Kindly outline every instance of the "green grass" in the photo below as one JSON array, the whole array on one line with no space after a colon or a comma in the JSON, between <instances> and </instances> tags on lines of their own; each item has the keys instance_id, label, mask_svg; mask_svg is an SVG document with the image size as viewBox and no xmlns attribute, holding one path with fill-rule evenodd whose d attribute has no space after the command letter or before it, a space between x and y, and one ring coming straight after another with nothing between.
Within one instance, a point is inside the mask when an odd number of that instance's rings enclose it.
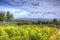
<instances>
[{"instance_id":1,"label":"green grass","mask_svg":"<svg viewBox=\"0 0 60 40\"><path fill-rule=\"evenodd\" d=\"M59 35L57 31L56 32L56 28L45 26L47 25L19 25L21 26L13 25L0 25L0 40L60 40L60 37L59 39L60 36L57 36L58 35Z\"/></svg>"}]
</instances>

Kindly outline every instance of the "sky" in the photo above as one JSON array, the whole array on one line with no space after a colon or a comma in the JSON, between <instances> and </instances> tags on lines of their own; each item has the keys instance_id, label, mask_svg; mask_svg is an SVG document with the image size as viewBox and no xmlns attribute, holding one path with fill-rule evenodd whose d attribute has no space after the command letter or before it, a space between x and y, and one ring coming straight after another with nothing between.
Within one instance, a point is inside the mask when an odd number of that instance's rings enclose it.
<instances>
[{"instance_id":1,"label":"sky","mask_svg":"<svg viewBox=\"0 0 60 40\"><path fill-rule=\"evenodd\" d=\"M0 11L9 11L13 14L14 18L60 18L60 0L0 0Z\"/></svg>"}]
</instances>

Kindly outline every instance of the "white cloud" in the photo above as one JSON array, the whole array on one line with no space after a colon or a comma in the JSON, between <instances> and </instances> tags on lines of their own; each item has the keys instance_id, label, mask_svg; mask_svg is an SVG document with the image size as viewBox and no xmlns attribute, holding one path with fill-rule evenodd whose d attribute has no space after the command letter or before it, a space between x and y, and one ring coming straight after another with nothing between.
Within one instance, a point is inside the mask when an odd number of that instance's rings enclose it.
<instances>
[{"instance_id":1,"label":"white cloud","mask_svg":"<svg viewBox=\"0 0 60 40\"><path fill-rule=\"evenodd\" d=\"M26 11L20 10L21 11L17 11L14 13L14 17L17 18L22 17L20 18L25 17L25 19L27 15L29 18L28 14L30 14Z\"/></svg>"},{"instance_id":2,"label":"white cloud","mask_svg":"<svg viewBox=\"0 0 60 40\"><path fill-rule=\"evenodd\" d=\"M25 11L24 11L19 14L21 15L27 15L29 13Z\"/></svg>"}]
</instances>

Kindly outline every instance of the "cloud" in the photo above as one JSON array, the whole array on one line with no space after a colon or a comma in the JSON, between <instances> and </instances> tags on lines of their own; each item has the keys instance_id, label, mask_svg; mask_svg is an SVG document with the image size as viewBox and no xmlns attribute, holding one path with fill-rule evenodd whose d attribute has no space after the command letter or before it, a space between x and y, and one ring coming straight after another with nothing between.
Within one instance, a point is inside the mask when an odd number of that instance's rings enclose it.
<instances>
[{"instance_id":1,"label":"cloud","mask_svg":"<svg viewBox=\"0 0 60 40\"><path fill-rule=\"evenodd\" d=\"M30 14L26 11L17 11L14 13L21 15L27 15Z\"/></svg>"},{"instance_id":2,"label":"cloud","mask_svg":"<svg viewBox=\"0 0 60 40\"><path fill-rule=\"evenodd\" d=\"M38 17L50 18L51 16L51 18L55 17L59 18L59 16L60 18L59 13L57 14L53 13L55 14L51 13L52 14L48 13L38 13L38 10L40 12L60 12L60 0L0 0L0 10L1 12L1 10L6 11L11 11L14 15L14 17L23 17L21 16L26 17L31 17L35 18L33 17L40 18ZM31 13L32 10L33 13ZM3 6L1 6L2 5L3 3ZM37 11L37 12L33 12L36 11ZM32 4L33 2L33 6Z\"/></svg>"}]
</instances>

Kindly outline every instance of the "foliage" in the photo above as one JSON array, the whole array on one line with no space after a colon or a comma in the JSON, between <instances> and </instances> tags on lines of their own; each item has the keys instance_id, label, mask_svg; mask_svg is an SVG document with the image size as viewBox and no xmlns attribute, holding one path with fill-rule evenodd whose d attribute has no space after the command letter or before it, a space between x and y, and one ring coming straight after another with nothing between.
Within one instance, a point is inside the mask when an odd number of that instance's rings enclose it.
<instances>
[{"instance_id":1,"label":"foliage","mask_svg":"<svg viewBox=\"0 0 60 40\"><path fill-rule=\"evenodd\" d=\"M5 18L5 15L4 17L5 13L4 12L0 12L0 22L3 22Z\"/></svg>"},{"instance_id":2,"label":"foliage","mask_svg":"<svg viewBox=\"0 0 60 40\"><path fill-rule=\"evenodd\" d=\"M7 13L2 11L0 13L0 22L7 21L11 22L13 20L13 16L8 10Z\"/></svg>"},{"instance_id":3,"label":"foliage","mask_svg":"<svg viewBox=\"0 0 60 40\"><path fill-rule=\"evenodd\" d=\"M47 25L40 25L42 26L38 25L19 25L21 26L13 25L0 25L0 40L53 40L57 40L57 39L60 40L58 36L57 37L56 39L55 38L55 36L52 36L58 34L56 31L56 28L45 26ZM52 39L52 37L53 37L53 38Z\"/></svg>"},{"instance_id":4,"label":"foliage","mask_svg":"<svg viewBox=\"0 0 60 40\"><path fill-rule=\"evenodd\" d=\"M6 16L6 21L11 22L13 20L13 16L8 10Z\"/></svg>"}]
</instances>

